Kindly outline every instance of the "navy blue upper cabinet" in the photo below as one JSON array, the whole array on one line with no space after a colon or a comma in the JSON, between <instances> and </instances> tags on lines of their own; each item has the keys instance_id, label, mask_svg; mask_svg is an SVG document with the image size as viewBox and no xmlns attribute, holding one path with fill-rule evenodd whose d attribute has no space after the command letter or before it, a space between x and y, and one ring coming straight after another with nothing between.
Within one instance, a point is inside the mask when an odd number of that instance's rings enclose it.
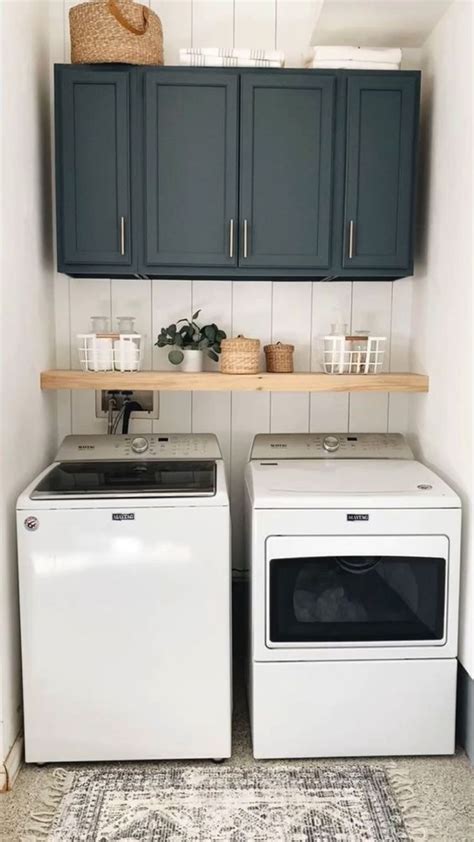
<instances>
[{"instance_id":1,"label":"navy blue upper cabinet","mask_svg":"<svg viewBox=\"0 0 474 842\"><path fill-rule=\"evenodd\" d=\"M55 78L56 104L57 205L58 258L59 270L73 274L103 274L107 272L131 272L132 262L130 156L130 71L126 69L100 70L71 66L56 69Z\"/></svg>"},{"instance_id":2,"label":"navy blue upper cabinet","mask_svg":"<svg viewBox=\"0 0 474 842\"><path fill-rule=\"evenodd\" d=\"M412 239L414 204L414 172L418 115L419 79L417 74L388 73L384 75L362 74L349 77L347 83L346 170L344 205L344 239L342 264L345 269L406 270L405 274L412 272Z\"/></svg>"},{"instance_id":3,"label":"navy blue upper cabinet","mask_svg":"<svg viewBox=\"0 0 474 842\"><path fill-rule=\"evenodd\" d=\"M144 214L145 248L144 271L152 274L156 267L234 267L237 261L238 206L237 201L238 159L238 75L233 72L205 71L201 73L166 70L144 71L145 98L144 133Z\"/></svg>"},{"instance_id":4,"label":"navy blue upper cabinet","mask_svg":"<svg viewBox=\"0 0 474 842\"><path fill-rule=\"evenodd\" d=\"M329 268L330 260L334 131L335 76L302 73L284 75L262 71L243 75L241 82L240 243L239 263L240 267L280 268Z\"/></svg>"},{"instance_id":5,"label":"navy blue upper cabinet","mask_svg":"<svg viewBox=\"0 0 474 842\"><path fill-rule=\"evenodd\" d=\"M397 278L413 272L415 175L417 152L420 73L415 71L389 72L373 71L159 67L57 65L55 69L58 270L77 276L191 278L293 279L304 278Z\"/></svg>"}]
</instances>

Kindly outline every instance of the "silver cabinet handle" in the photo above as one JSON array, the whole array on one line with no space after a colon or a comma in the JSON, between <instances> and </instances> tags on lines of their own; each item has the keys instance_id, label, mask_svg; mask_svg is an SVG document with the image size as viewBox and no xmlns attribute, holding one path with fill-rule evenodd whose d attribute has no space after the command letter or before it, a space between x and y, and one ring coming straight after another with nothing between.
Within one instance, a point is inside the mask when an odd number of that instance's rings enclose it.
<instances>
[{"instance_id":1,"label":"silver cabinet handle","mask_svg":"<svg viewBox=\"0 0 474 842\"><path fill-rule=\"evenodd\" d=\"M248 257L248 223L247 219L244 219L243 224L243 257L246 258Z\"/></svg>"},{"instance_id":2,"label":"silver cabinet handle","mask_svg":"<svg viewBox=\"0 0 474 842\"><path fill-rule=\"evenodd\" d=\"M230 219L229 228L229 258L233 259L234 255L234 219Z\"/></svg>"},{"instance_id":3,"label":"silver cabinet handle","mask_svg":"<svg viewBox=\"0 0 474 842\"><path fill-rule=\"evenodd\" d=\"M120 252L121 256L125 256L125 217L121 215L120 220Z\"/></svg>"},{"instance_id":4,"label":"silver cabinet handle","mask_svg":"<svg viewBox=\"0 0 474 842\"><path fill-rule=\"evenodd\" d=\"M355 225L354 220L350 220L349 227L349 259L352 259L354 254L354 235Z\"/></svg>"}]
</instances>

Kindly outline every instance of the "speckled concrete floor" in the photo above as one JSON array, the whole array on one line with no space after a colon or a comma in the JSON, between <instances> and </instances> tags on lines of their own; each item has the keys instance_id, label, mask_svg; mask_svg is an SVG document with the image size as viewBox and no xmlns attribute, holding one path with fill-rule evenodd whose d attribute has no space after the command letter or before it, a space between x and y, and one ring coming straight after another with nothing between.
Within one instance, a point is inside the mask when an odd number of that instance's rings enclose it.
<instances>
[{"instance_id":1,"label":"speckled concrete floor","mask_svg":"<svg viewBox=\"0 0 474 842\"><path fill-rule=\"evenodd\" d=\"M423 822L426 838L435 842L474 842L474 771L464 753L458 753L452 757L381 759L373 760L376 765L386 765L407 775L411 779L419 815L424 817ZM0 842L35 842L31 836L24 836L30 813L41 809L41 800L53 777L54 767L23 766L13 791L0 797ZM266 762L254 760L252 756L247 711L240 685L237 689L234 719L233 755L229 763L241 765L246 765ZM370 763L367 759L361 761L339 760L307 760L300 763L314 765ZM125 768L135 768L146 764L120 764ZM79 766L65 763L62 768L73 769ZM80 768L90 768L84 764Z\"/></svg>"}]
</instances>

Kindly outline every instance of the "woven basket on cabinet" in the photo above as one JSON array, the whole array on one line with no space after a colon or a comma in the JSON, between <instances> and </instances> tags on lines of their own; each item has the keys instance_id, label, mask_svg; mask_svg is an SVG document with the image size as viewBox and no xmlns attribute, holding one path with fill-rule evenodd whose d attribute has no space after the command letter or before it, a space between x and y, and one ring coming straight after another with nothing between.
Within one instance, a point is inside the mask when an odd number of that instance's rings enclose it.
<instances>
[{"instance_id":1,"label":"woven basket on cabinet","mask_svg":"<svg viewBox=\"0 0 474 842\"><path fill-rule=\"evenodd\" d=\"M71 63L126 63L144 65L160 65L164 64L163 53L163 33L160 18L147 7L129 0L95 0L82 3L70 9L69 15L71 43Z\"/></svg>"},{"instance_id":2,"label":"woven basket on cabinet","mask_svg":"<svg viewBox=\"0 0 474 842\"><path fill-rule=\"evenodd\" d=\"M274 344L264 346L266 361L266 367L268 372L279 373L292 373L294 369L293 364L293 360L294 346L290 344L285 344L278 342Z\"/></svg>"},{"instance_id":3,"label":"woven basket on cabinet","mask_svg":"<svg viewBox=\"0 0 474 842\"><path fill-rule=\"evenodd\" d=\"M228 374L252 374L259 373L260 369L260 340L256 339L250 339L240 335L234 338L222 340L221 344L220 367L220 372Z\"/></svg>"}]
</instances>

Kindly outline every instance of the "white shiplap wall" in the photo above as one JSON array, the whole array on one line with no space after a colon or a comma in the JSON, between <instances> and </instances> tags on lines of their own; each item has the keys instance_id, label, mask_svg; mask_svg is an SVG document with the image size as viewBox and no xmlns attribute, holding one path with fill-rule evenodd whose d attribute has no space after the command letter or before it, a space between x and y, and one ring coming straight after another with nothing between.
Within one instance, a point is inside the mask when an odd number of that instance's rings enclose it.
<instances>
[{"instance_id":1,"label":"white shiplap wall","mask_svg":"<svg viewBox=\"0 0 474 842\"><path fill-rule=\"evenodd\" d=\"M366 329L391 337L386 369L407 370L412 281L315 283L302 281L282 282L127 280L71 279L59 275L55 278L57 355L57 367L78 368L75 334L88 329L90 315L134 314L137 318L137 329L147 337L145 365L157 369L169 367L165 351L152 347L160 327L201 307L204 319L217 322L230 335L240 333L261 338L263 344L271 340L292 341L296 346L296 369L319 370L318 337L328 331L332 322L346 322L354 329ZM325 394L161 393L160 421L132 422L136 431L216 432L226 459L232 502L234 542L234 567L245 567L241 542L243 470L252 438L256 432L357 431L404 430L407 412L406 396ZM310 39L320 3L296 0L151 0L150 4L160 15L164 26L166 64L176 63L180 45L227 45L282 48L287 54L289 64L297 64ZM95 418L93 393L75 392L58 395L59 435L104 431L104 421ZM63 13L54 15L53 56L55 61L69 61L69 45L67 11L74 2L64 0Z\"/></svg>"}]
</instances>

